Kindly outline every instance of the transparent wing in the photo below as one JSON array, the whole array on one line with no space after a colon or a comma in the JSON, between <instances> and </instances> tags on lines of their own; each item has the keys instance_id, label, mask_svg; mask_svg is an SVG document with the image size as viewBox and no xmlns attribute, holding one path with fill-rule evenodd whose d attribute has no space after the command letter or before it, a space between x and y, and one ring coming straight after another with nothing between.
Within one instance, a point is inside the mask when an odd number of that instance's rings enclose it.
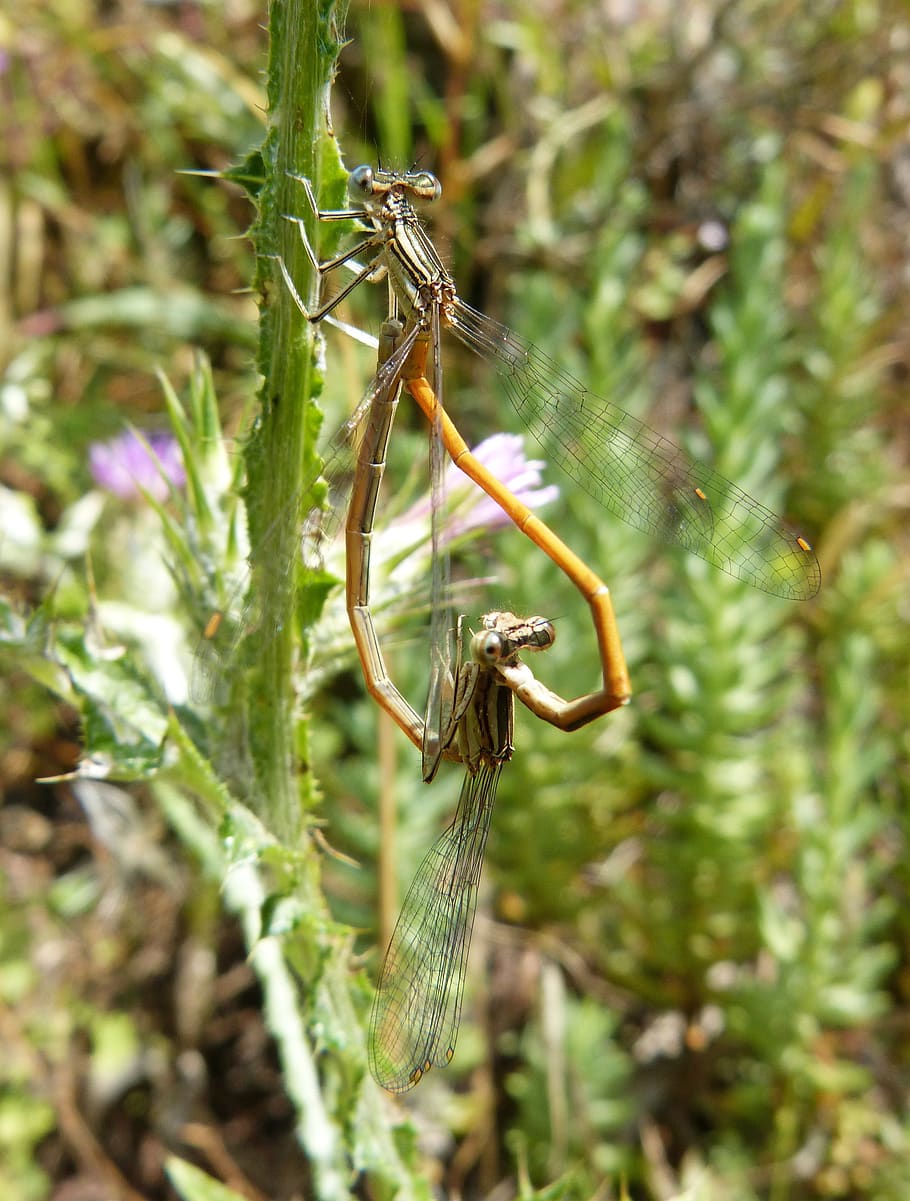
<instances>
[{"instance_id":1,"label":"transparent wing","mask_svg":"<svg viewBox=\"0 0 910 1201\"><path fill-rule=\"evenodd\" d=\"M450 312L451 330L475 353L492 360L504 380L511 402L531 432L571 477L609 511L632 526L682 546L731 575L773 595L794 599L811 599L821 586L819 565L810 545L779 517L708 466L688 459L681 449L614 404L593 394L549 357L508 329L458 300Z\"/></svg>"},{"instance_id":2,"label":"transparent wing","mask_svg":"<svg viewBox=\"0 0 910 1201\"><path fill-rule=\"evenodd\" d=\"M370 1022L369 1057L371 1070L377 1082L390 1091L403 1092L414 1086L431 1066L446 1066L453 1056L458 1031L466 966L475 914L483 856L502 764L496 763L465 776L455 817L424 859L409 890L384 961Z\"/></svg>"}]
</instances>

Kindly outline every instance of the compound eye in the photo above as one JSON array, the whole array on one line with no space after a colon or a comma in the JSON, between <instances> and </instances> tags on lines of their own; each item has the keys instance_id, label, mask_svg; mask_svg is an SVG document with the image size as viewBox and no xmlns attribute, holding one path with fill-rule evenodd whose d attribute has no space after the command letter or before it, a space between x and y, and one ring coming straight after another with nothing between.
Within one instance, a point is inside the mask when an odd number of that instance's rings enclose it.
<instances>
[{"instance_id":1,"label":"compound eye","mask_svg":"<svg viewBox=\"0 0 910 1201\"><path fill-rule=\"evenodd\" d=\"M429 172L424 172L413 176L412 185L415 191L420 198L427 201L434 201L439 199L442 193L442 185L435 175Z\"/></svg>"},{"instance_id":2,"label":"compound eye","mask_svg":"<svg viewBox=\"0 0 910 1201\"><path fill-rule=\"evenodd\" d=\"M504 647L504 641L501 635L492 631L479 635L477 640L479 657L482 662L489 664L495 664L502 658Z\"/></svg>"},{"instance_id":3,"label":"compound eye","mask_svg":"<svg viewBox=\"0 0 910 1201\"><path fill-rule=\"evenodd\" d=\"M534 644L537 649L546 649L553 645L556 639L556 629L552 622L545 618L538 616L528 619L528 624L534 632Z\"/></svg>"},{"instance_id":4,"label":"compound eye","mask_svg":"<svg viewBox=\"0 0 910 1201\"><path fill-rule=\"evenodd\" d=\"M350 174L348 184L349 191L353 194L359 194L364 197L368 197L372 195L373 190L374 176L372 167L368 165L362 165L355 168Z\"/></svg>"}]
</instances>

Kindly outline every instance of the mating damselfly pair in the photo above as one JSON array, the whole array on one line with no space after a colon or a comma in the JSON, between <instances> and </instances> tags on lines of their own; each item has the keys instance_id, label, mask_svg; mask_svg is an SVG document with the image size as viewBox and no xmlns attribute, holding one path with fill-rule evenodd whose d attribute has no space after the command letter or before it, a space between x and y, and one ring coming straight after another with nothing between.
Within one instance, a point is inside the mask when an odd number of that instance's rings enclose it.
<instances>
[{"instance_id":1,"label":"mating damselfly pair","mask_svg":"<svg viewBox=\"0 0 910 1201\"><path fill-rule=\"evenodd\" d=\"M448 1063L454 1049L483 851L502 763L511 756L512 696L516 696L537 716L564 729L574 729L628 701L629 683L608 590L602 581L470 454L444 406L442 342L445 331L489 362L502 378L512 406L552 459L611 513L637 528L682 546L729 574L772 594L792 599L810 599L820 587L819 566L809 543L783 520L708 466L688 459L680 449L612 402L594 395L544 353L463 301L424 227L416 206L439 198L441 185L429 172L393 172L361 166L348 177L349 208L321 211L309 182L300 180L318 220L355 222L359 232L352 246L324 262L311 247L302 217L294 216L315 271L323 278L346 266L354 276L332 296L307 308L281 264L300 309L316 323L362 282L388 280L389 308L377 373L350 425L363 430L346 532L348 612L369 690L422 752L424 778L430 780L443 757L464 763L466 776L455 818L424 860L408 893L382 969L371 1025L370 1064L379 1083L396 1092L412 1087L431 1066ZM519 657L521 651L547 649L553 628L545 618L524 619L504 612L487 613L471 642L471 661L461 664L461 622L455 658L450 662L444 555L433 554L430 693L423 718L402 697L386 671L370 606L370 540L395 407L404 384L429 420L434 547L438 544L444 456L448 454L572 580L590 606L600 653L602 687L591 694L567 702L540 684Z\"/></svg>"}]
</instances>

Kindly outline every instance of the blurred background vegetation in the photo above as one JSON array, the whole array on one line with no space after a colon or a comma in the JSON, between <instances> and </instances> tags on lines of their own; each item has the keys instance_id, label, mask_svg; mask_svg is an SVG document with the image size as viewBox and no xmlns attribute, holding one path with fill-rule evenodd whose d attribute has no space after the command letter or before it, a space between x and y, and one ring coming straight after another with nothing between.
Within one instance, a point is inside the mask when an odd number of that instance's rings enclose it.
<instances>
[{"instance_id":1,"label":"blurred background vegetation","mask_svg":"<svg viewBox=\"0 0 910 1201\"><path fill-rule=\"evenodd\" d=\"M568 738L518 713L515 758L505 774L493 823L458 1055L397 1107L363 1078L363 1038L377 938L378 792L397 799L399 883L403 888L457 796L457 771L425 791L410 750L380 727L330 601L305 701L323 841L359 866L327 853L319 862L332 919L296 912L293 928L319 924L314 954L291 956L309 1039L320 1053L319 1128L267 966L249 960L250 925L224 910L246 861L267 854L252 823L242 837L193 747L217 741L186 693L205 597L172 575L175 526L210 551L198 511L178 500L117 499L92 480L89 448L133 425L149 436L169 428L160 371L210 444L202 457L224 548L258 384L250 204L243 188L208 176L242 164L262 141L267 13L262 5L28 0L0 15L2 343L0 406L0 788L0 1192L9 1199L216 1196L165 1156L177 1153L248 1197L442 1195L749 1199L906 1198L910 1189L910 923L907 916L908 650L907 302L910 285L910 14L900 2L494 3L490 0L351 1L331 110L344 161L428 166L444 183L430 225L464 296L794 521L818 549L824 579L817 599L798 605L769 598L617 523L564 480L546 520L611 583L636 695L626 711ZM560 638L539 673L566 695L595 685L593 638L579 598L521 538L506 530L474 542L456 563L461 578L496 577L467 594L472 615L503 605L556 618ZM471 441L515 424L495 381L450 347L448 401ZM333 429L367 386L371 354L329 330L324 404ZM420 617L384 620L389 661L407 696L421 700ZM420 493L421 424L403 408L391 473L396 488ZM36 783L75 770L82 744L120 748L101 779ZM354 1007L347 1026L319 989L339 963ZM345 315L375 333L383 298L362 288Z\"/></svg>"}]
</instances>

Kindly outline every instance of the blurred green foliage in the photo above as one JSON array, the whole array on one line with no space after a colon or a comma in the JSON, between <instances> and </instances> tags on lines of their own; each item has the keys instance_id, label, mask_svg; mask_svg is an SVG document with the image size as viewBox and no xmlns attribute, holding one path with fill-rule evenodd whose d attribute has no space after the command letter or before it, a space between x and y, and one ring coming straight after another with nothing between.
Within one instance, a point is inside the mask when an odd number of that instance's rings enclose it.
<instances>
[{"instance_id":1,"label":"blurred green foliage","mask_svg":"<svg viewBox=\"0 0 910 1201\"><path fill-rule=\"evenodd\" d=\"M445 196L427 219L465 297L800 525L820 554L823 591L805 606L778 602L617 524L566 482L546 520L610 582L632 674L632 706L570 737L517 715L516 745L494 816L461 1037L452 1067L421 1082L403 1118L366 1079L362 1036L370 994L354 950L376 956L380 787L395 794L401 888L455 800L457 771L427 789L364 695L328 575L301 602L313 659L274 709L258 671L282 651L260 599L224 637L253 633L212 696L193 697L193 650L209 613L232 608L248 552L279 604L298 604L286 562L317 419L294 414L294 476L274 464L292 438L278 422L309 371L332 430L367 386L371 353L328 330L325 363L312 366L277 275L241 235L258 219L258 252L303 256L283 239L281 213L305 202L285 171L283 135L305 123L298 102L280 111L297 6L281 6L271 53L271 134L265 142L264 11L249 5L27 2L0 23L0 246L6 286L0 309L0 787L0 1022L0 1193L31 1201L79 1184L122 1196L226 1196L190 1159L241 1195L445 1195L903 1201L910 1186L907 865L908 722L906 348L910 20L896 0L793 6L774 0L666 5L351 3L331 114L345 163L423 164L441 175ZM502 605L555 618L559 636L539 674L566 696L593 686L594 641L577 595L520 537L506 530L465 547L455 565L471 615ZM179 432L189 483L163 500L116 500L91 483L87 449L124 426ZM448 404L471 441L512 423L509 406L491 376L447 347ZM422 601L385 582L384 645L402 691L419 701L424 678ZM403 404L389 471L395 488L418 493L422 429ZM333 144L301 137L333 205L341 201ZM344 316L374 332L383 300L361 287ZM279 797L258 766L279 757L293 789ZM253 285L275 324L257 341ZM306 47L326 71L334 53L328 36ZM259 1011L284 1069L284 1102ZM83 779L36 786L77 766Z\"/></svg>"}]
</instances>

